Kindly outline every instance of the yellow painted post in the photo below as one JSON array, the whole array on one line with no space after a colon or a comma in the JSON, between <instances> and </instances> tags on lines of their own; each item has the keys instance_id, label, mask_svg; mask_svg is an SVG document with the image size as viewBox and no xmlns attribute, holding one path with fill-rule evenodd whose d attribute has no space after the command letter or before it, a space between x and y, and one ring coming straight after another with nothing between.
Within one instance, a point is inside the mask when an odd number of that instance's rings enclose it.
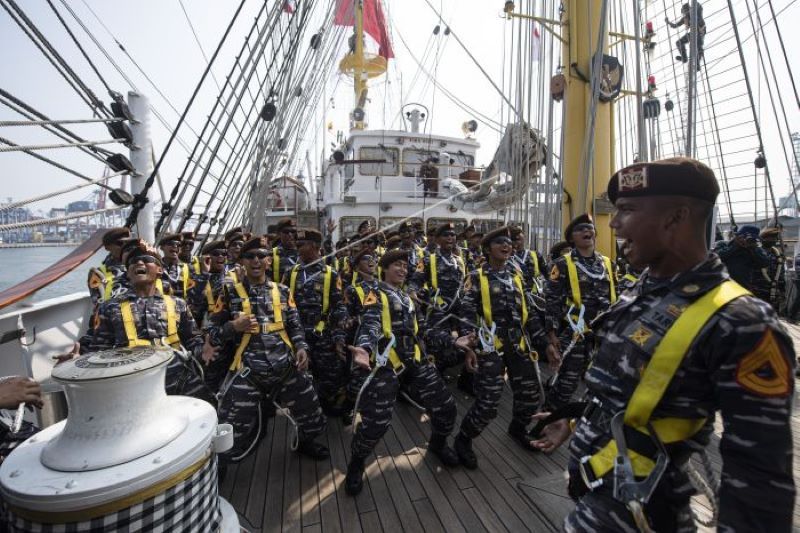
<instances>
[{"instance_id":1,"label":"yellow painted post","mask_svg":"<svg viewBox=\"0 0 800 533\"><path fill-rule=\"evenodd\" d=\"M363 0L356 0L355 9L355 55L354 82L355 100L354 109L359 107L363 92L366 90L366 82L364 70L365 57L364 52L363 25ZM353 125L353 129L358 130L364 129L364 120L356 120Z\"/></svg>"},{"instance_id":2,"label":"yellow painted post","mask_svg":"<svg viewBox=\"0 0 800 533\"><path fill-rule=\"evenodd\" d=\"M598 102L596 108L595 131L588 179L583 174L583 151L588 130L587 120L592 98L590 78L592 74L591 59L596 47L601 23L601 3L594 0L570 0L566 4L565 18L568 22L562 26L562 36L567 43L563 46L562 59L566 67L566 76L564 126L563 183L566 190L563 221L564 228L575 216L587 211L594 217L597 230L597 245L600 252L613 258L615 254L615 238L608 225L611 216L606 202L596 200L606 189L608 178L612 175L614 134L613 129L611 103ZM608 48L608 33L603 37L604 53Z\"/></svg>"}]
</instances>

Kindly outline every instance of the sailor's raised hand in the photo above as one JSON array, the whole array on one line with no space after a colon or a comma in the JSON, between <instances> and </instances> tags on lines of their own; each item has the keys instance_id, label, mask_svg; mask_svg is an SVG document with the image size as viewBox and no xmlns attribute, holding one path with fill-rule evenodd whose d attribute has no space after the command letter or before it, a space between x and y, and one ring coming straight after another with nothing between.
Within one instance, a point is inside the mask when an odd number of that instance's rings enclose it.
<instances>
[{"instance_id":1,"label":"sailor's raised hand","mask_svg":"<svg viewBox=\"0 0 800 533\"><path fill-rule=\"evenodd\" d=\"M12 376L3 379L0 383L0 408L7 409L16 409L22 402L42 408L41 389L40 384L31 378L20 376Z\"/></svg>"},{"instance_id":2,"label":"sailor's raised hand","mask_svg":"<svg viewBox=\"0 0 800 533\"><path fill-rule=\"evenodd\" d=\"M239 333L250 332L254 332L258 327L258 322L254 314L241 314L231 322L234 330Z\"/></svg>"},{"instance_id":3,"label":"sailor's raised hand","mask_svg":"<svg viewBox=\"0 0 800 533\"><path fill-rule=\"evenodd\" d=\"M55 360L55 366L70 360L80 355L80 342L74 342L72 350L68 353L52 356L52 359Z\"/></svg>"}]
</instances>

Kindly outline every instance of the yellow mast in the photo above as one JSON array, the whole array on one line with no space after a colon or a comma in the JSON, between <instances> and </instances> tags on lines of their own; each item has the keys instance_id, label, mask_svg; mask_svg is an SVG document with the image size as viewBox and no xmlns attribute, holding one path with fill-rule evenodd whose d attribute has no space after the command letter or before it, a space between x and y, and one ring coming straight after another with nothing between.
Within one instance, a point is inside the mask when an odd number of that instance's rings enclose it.
<instances>
[{"instance_id":1,"label":"yellow mast","mask_svg":"<svg viewBox=\"0 0 800 533\"><path fill-rule=\"evenodd\" d=\"M341 72L352 77L354 81L354 108L351 114L351 130L361 130L366 127L365 116L365 110L368 88L368 79L379 76L386 72L387 62L385 58L377 55L366 53L364 49L364 35L363 26L364 22L363 9L363 0L354 0L354 41L352 49L341 61L339 67Z\"/></svg>"},{"instance_id":2,"label":"yellow mast","mask_svg":"<svg viewBox=\"0 0 800 533\"><path fill-rule=\"evenodd\" d=\"M586 126L592 103L592 60L598 40L598 31L608 26L602 23L601 3L590 0L570 0L565 3L564 20L562 24L562 37L566 41L562 49L562 61L565 66L566 84L564 95L564 123L563 168L564 206L563 227L567 225L572 218L584 212L592 213L597 230L597 247L601 253L613 257L616 251L614 234L608 226L611 216L611 206L600 196L605 192L608 179L614 171L614 131L612 119L612 102L597 102L596 107L593 149L589 151L589 176L584 176L584 147L590 134ZM608 51L608 31L602 36L603 54Z\"/></svg>"}]
</instances>

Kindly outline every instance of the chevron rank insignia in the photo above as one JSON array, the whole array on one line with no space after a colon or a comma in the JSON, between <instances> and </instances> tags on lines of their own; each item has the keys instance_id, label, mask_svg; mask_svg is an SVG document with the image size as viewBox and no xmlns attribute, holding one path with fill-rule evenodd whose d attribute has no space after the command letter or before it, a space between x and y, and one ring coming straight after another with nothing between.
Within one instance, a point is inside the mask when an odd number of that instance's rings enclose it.
<instances>
[{"instance_id":1,"label":"chevron rank insignia","mask_svg":"<svg viewBox=\"0 0 800 533\"><path fill-rule=\"evenodd\" d=\"M652 336L654 332L652 332L643 326L639 326L629 337L632 341L638 345L638 346L643 347Z\"/></svg>"},{"instance_id":2,"label":"chevron rank insignia","mask_svg":"<svg viewBox=\"0 0 800 533\"><path fill-rule=\"evenodd\" d=\"M378 302L377 297L374 291L370 291L365 298L363 304L365 306L372 305Z\"/></svg>"},{"instance_id":3,"label":"chevron rank insignia","mask_svg":"<svg viewBox=\"0 0 800 533\"><path fill-rule=\"evenodd\" d=\"M792 391L793 375L792 368L783 353L771 330L767 330L759 343L754 350L739 361L735 377L738 384L747 391L763 397L784 397Z\"/></svg>"}]
</instances>

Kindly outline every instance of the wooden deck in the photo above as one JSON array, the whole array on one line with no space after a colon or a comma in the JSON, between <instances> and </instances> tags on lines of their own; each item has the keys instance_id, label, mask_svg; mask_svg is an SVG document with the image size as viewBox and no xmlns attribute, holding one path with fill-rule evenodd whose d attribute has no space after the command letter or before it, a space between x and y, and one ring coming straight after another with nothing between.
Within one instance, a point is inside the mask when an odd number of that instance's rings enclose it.
<instances>
[{"instance_id":1,"label":"wooden deck","mask_svg":"<svg viewBox=\"0 0 800 533\"><path fill-rule=\"evenodd\" d=\"M271 420L265 437L256 451L241 463L230 467L219 491L239 513L242 526L252 532L324 532L425 531L435 532L526 531L557 531L572 502L566 497L564 473L567 456L563 448L550 455L532 453L521 449L505 432L511 417L511 393L506 387L497 418L473 444L480 463L476 471L444 468L426 449L429 423L426 415L405 404L397 404L392 426L367 464L367 479L362 494L355 498L346 495L343 486L352 432L337 419L329 420L327 434L321 439L331 450L330 460L315 462L290 451L286 419L281 415ZM795 455L800 454L800 413L796 408L791 422L795 431ZM453 387L459 410L459 422L472 400ZM711 458L718 472L722 462L717 449L721 425L717 420L717 437L711 447ZM709 517L709 512L702 497L696 497L694 508L699 515ZM800 344L800 327L788 326L798 348ZM795 477L800 487L800 461L795 460ZM800 527L800 508L795 504L795 525Z\"/></svg>"}]
</instances>

